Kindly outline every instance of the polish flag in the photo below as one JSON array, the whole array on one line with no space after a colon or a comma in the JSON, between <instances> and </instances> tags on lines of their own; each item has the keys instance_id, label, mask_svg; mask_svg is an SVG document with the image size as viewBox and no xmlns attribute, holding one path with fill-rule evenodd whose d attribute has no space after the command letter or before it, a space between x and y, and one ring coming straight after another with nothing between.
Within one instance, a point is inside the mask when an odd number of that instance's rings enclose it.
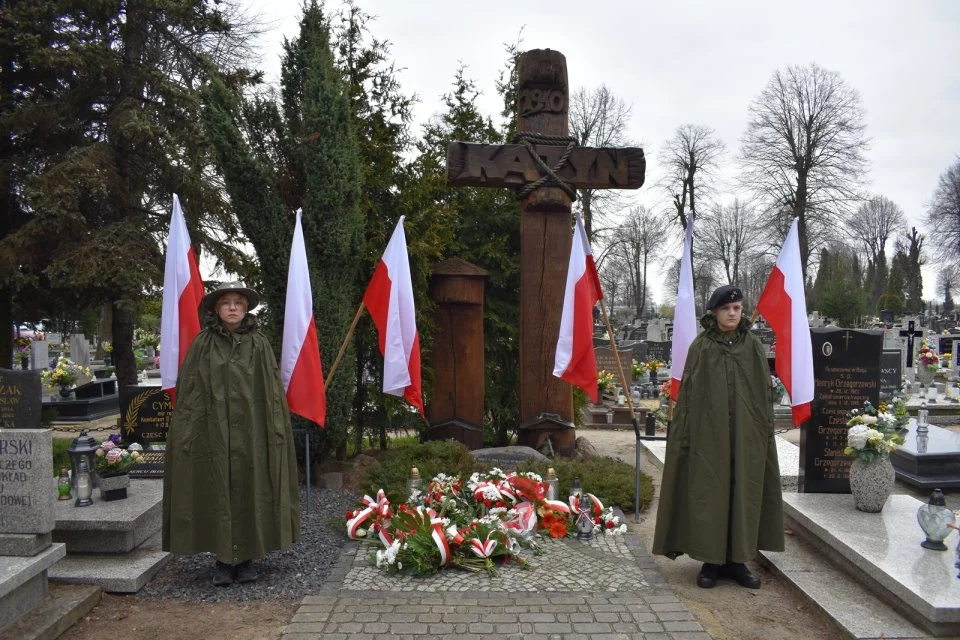
<instances>
[{"instance_id":1,"label":"polish flag","mask_svg":"<svg viewBox=\"0 0 960 640\"><path fill-rule=\"evenodd\" d=\"M301 222L302 211L298 208L289 264L282 345L280 363L281 375L289 410L321 426L325 425L325 391L320 354L314 318L312 292Z\"/></svg>"},{"instance_id":2,"label":"polish flag","mask_svg":"<svg viewBox=\"0 0 960 640\"><path fill-rule=\"evenodd\" d=\"M583 389L594 403L598 402L598 376L593 345L593 308L602 297L602 290L592 252L581 217L577 214L571 247L558 342L556 348L553 375Z\"/></svg>"},{"instance_id":3,"label":"polish flag","mask_svg":"<svg viewBox=\"0 0 960 640\"><path fill-rule=\"evenodd\" d=\"M383 392L403 397L424 415L421 387L421 371L419 338L415 321L415 306L403 222L406 216L401 216L389 242L363 297L363 302L369 311L379 334L379 349L384 358Z\"/></svg>"},{"instance_id":4,"label":"polish flag","mask_svg":"<svg viewBox=\"0 0 960 640\"><path fill-rule=\"evenodd\" d=\"M811 417L811 402L814 396L814 382L811 341L807 318L803 275L798 234L798 220L794 218L780 254L757 304L757 309L764 317L773 330L776 340L776 371L791 399L794 426L798 426Z\"/></svg>"},{"instance_id":5,"label":"polish flag","mask_svg":"<svg viewBox=\"0 0 960 640\"><path fill-rule=\"evenodd\" d=\"M168 393L174 402L179 369L193 340L200 331L199 308L205 294L204 286L199 272L197 259L189 238L188 231L178 197L174 194L171 220L169 229L164 277L161 319L161 343L163 351L160 363L162 389Z\"/></svg>"},{"instance_id":6,"label":"polish flag","mask_svg":"<svg viewBox=\"0 0 960 640\"><path fill-rule=\"evenodd\" d=\"M694 213L687 215L687 222L684 239L674 317L674 328L671 349L671 371L670 398L675 401L678 399L680 384L684 372L685 362L690 346L697 334L697 328L691 258L691 248L694 225Z\"/></svg>"}]
</instances>

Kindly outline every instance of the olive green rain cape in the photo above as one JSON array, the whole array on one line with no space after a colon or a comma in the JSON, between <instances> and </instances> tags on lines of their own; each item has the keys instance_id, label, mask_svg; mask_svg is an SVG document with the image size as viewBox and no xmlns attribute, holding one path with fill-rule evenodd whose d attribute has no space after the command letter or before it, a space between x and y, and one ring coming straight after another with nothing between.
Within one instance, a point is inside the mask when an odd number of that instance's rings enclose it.
<instances>
[{"instance_id":1,"label":"olive green rain cape","mask_svg":"<svg viewBox=\"0 0 960 640\"><path fill-rule=\"evenodd\" d=\"M248 314L234 333L229 331L217 320L209 323L193 342L179 372L174 411L168 434L164 479L162 549L184 555L213 551L219 561L232 565L262 557L272 550L287 548L300 537L299 500L294 446L288 409L275 357L268 341L258 332L255 319Z\"/></svg>"},{"instance_id":2,"label":"olive green rain cape","mask_svg":"<svg viewBox=\"0 0 960 640\"><path fill-rule=\"evenodd\" d=\"M777 452L774 438L770 372L760 341L749 332L749 323L744 317L732 338L723 335L710 312L699 320L705 331L694 340L689 349L668 440L652 553L673 558L684 553L702 562L718 564L747 562L760 549L782 552L784 545L781 486Z\"/></svg>"}]
</instances>

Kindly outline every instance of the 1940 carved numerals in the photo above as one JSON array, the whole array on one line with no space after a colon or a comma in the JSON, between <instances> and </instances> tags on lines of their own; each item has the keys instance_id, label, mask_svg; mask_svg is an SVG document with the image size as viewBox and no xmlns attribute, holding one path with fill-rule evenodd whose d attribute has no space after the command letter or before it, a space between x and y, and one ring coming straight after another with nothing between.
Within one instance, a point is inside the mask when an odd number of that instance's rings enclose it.
<instances>
[{"instance_id":1,"label":"1940 carved numerals","mask_svg":"<svg viewBox=\"0 0 960 640\"><path fill-rule=\"evenodd\" d=\"M520 116L531 116L545 111L553 113L563 113L566 108L566 96L564 92L556 90L528 89L520 90L519 97Z\"/></svg>"}]
</instances>

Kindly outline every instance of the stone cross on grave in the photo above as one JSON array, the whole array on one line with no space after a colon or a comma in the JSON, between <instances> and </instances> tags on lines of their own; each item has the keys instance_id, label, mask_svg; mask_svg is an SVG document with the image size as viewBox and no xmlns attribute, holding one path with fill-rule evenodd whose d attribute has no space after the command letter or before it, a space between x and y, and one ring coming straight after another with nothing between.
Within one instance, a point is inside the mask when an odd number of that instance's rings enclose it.
<instances>
[{"instance_id":1,"label":"stone cross on grave","mask_svg":"<svg viewBox=\"0 0 960 640\"><path fill-rule=\"evenodd\" d=\"M520 411L519 444L536 448L549 438L554 449L566 454L574 449L573 407L571 386L552 375L572 236L571 207L577 188L639 188L645 180L645 158L641 148L579 148L568 134L568 87L565 56L550 49L527 51L518 57L517 137L510 146L450 142L447 152L447 183L456 186L513 187L523 200L521 217L520 296Z\"/></svg>"}]
</instances>

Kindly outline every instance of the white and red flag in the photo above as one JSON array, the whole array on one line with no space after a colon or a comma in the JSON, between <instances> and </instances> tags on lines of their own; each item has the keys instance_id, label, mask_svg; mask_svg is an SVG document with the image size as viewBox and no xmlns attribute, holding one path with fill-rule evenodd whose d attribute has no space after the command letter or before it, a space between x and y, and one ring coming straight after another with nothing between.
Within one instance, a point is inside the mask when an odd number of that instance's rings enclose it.
<instances>
[{"instance_id":1,"label":"white and red flag","mask_svg":"<svg viewBox=\"0 0 960 640\"><path fill-rule=\"evenodd\" d=\"M403 226L405 216L401 216L389 242L363 297L363 302L369 311L378 331L380 351L384 358L383 393L403 397L424 415L421 386L421 365L419 339L415 319L415 307L406 241Z\"/></svg>"},{"instance_id":2,"label":"white and red flag","mask_svg":"<svg viewBox=\"0 0 960 640\"><path fill-rule=\"evenodd\" d=\"M280 369L289 410L321 426L325 425L325 392L321 360L314 317L312 291L301 221L302 211L298 208L289 263Z\"/></svg>"},{"instance_id":3,"label":"white and red flag","mask_svg":"<svg viewBox=\"0 0 960 640\"><path fill-rule=\"evenodd\" d=\"M677 401L686 359L690 346L697 334L697 321L695 309L694 289L692 273L691 252L695 217L692 212L687 217L687 222L682 253L677 295L674 316L674 328L671 349L671 373L670 394L671 400Z\"/></svg>"},{"instance_id":4,"label":"white and red flag","mask_svg":"<svg viewBox=\"0 0 960 640\"><path fill-rule=\"evenodd\" d=\"M598 403L598 376L593 345L593 308L603 295L590 244L581 217L577 214L571 247L558 342L556 348L553 375L583 389L594 403Z\"/></svg>"},{"instance_id":5,"label":"white and red flag","mask_svg":"<svg viewBox=\"0 0 960 640\"><path fill-rule=\"evenodd\" d=\"M764 317L774 332L776 340L776 372L791 398L793 422L796 427L811 417L811 405L814 395L814 382L811 341L807 318L803 274L798 235L798 220L794 218L780 254L757 304L757 309Z\"/></svg>"},{"instance_id":6,"label":"white and red flag","mask_svg":"<svg viewBox=\"0 0 960 640\"><path fill-rule=\"evenodd\" d=\"M162 390L167 391L174 402L179 369L193 340L200 331L199 307L205 294L204 286L199 271L196 255L190 242L188 231L178 197L173 193L173 205L168 237L164 276L161 321L161 337L162 355L160 363Z\"/></svg>"}]
</instances>

